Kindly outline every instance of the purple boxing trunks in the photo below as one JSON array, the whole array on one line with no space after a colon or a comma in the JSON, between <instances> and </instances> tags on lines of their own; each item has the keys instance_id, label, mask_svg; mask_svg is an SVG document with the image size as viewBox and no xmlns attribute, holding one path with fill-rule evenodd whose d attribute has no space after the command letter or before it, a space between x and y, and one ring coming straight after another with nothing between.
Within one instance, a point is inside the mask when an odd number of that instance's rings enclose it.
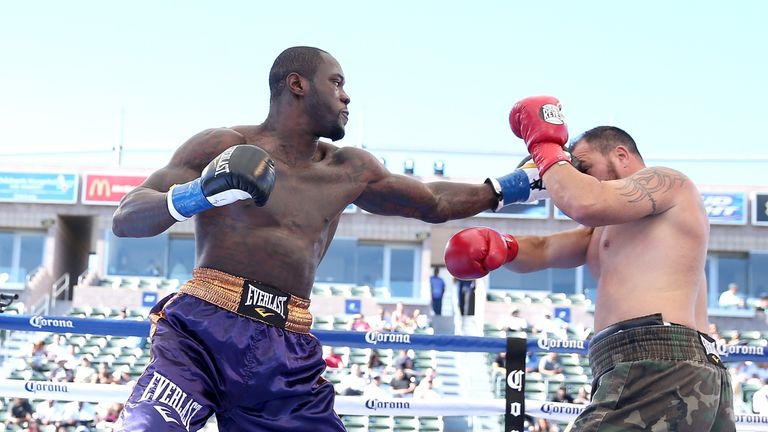
<instances>
[{"instance_id":1,"label":"purple boxing trunks","mask_svg":"<svg viewBox=\"0 0 768 432\"><path fill-rule=\"evenodd\" d=\"M310 301L283 292L269 286L206 268L194 269L192 279L185 283L178 293L164 298L151 310L152 330L151 361L135 386L116 425L115 431L195 431L203 427L211 415L215 413L220 431L345 431L344 426L333 410L334 390L333 385L322 378L325 367L320 342L309 333L312 317L308 309Z\"/></svg>"}]
</instances>

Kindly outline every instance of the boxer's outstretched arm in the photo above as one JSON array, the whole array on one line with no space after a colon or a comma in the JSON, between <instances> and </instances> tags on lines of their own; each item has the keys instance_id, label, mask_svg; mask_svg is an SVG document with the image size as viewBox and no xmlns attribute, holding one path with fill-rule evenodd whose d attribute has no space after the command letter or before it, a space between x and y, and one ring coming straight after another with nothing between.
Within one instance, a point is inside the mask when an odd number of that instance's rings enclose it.
<instances>
[{"instance_id":1,"label":"boxer's outstretched arm","mask_svg":"<svg viewBox=\"0 0 768 432\"><path fill-rule=\"evenodd\" d=\"M491 185L486 183L472 184L442 181L426 183L410 177L391 173L371 155L359 152L355 156L360 167L361 175L366 177L366 186L354 203L365 210L376 214L409 217L432 223L440 223L449 220L467 218L486 210L498 208L499 197Z\"/></svg>"},{"instance_id":2,"label":"boxer's outstretched arm","mask_svg":"<svg viewBox=\"0 0 768 432\"><path fill-rule=\"evenodd\" d=\"M229 129L209 129L192 137L175 152L168 165L152 173L141 185L125 195L113 216L113 233L119 237L150 237L161 233L177 222L168 211L166 192L175 184L182 184L199 177L204 167L224 149L244 142L242 135Z\"/></svg>"},{"instance_id":3,"label":"boxer's outstretched arm","mask_svg":"<svg viewBox=\"0 0 768 432\"><path fill-rule=\"evenodd\" d=\"M628 177L619 180L601 181L587 174L583 174L570 165L564 164L554 166L544 174L543 181L555 205L570 217L581 224L593 227L626 223L651 215L663 213L676 205L682 197L698 199L698 192L692 182L683 174L672 169L660 167L645 168Z\"/></svg>"},{"instance_id":4,"label":"boxer's outstretched arm","mask_svg":"<svg viewBox=\"0 0 768 432\"><path fill-rule=\"evenodd\" d=\"M586 257L588 248L594 228L582 226L575 229L564 231L545 236L517 236L518 246L518 252L516 258L504 265L509 270L521 273L526 273L549 268L571 268L586 264Z\"/></svg>"}]
</instances>

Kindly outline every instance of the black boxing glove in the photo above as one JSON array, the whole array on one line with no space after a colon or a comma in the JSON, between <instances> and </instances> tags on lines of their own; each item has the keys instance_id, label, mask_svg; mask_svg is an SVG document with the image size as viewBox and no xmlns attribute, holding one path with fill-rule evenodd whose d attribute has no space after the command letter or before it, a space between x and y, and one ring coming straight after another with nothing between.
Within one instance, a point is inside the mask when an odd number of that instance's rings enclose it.
<instances>
[{"instance_id":1,"label":"black boxing glove","mask_svg":"<svg viewBox=\"0 0 768 432\"><path fill-rule=\"evenodd\" d=\"M239 200L252 199L257 206L265 205L273 188L276 176L274 163L265 151L255 145L237 145L227 149L211 161L202 172L200 177L187 183L173 186L167 193L167 204L170 214L178 221L183 221L205 210L230 204Z\"/></svg>"}]
</instances>

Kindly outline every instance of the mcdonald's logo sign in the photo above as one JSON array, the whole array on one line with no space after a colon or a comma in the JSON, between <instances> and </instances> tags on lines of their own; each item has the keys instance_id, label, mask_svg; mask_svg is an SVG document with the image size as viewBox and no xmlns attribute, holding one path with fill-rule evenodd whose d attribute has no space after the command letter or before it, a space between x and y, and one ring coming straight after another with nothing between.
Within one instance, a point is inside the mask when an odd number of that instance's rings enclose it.
<instances>
[{"instance_id":1,"label":"mcdonald's logo sign","mask_svg":"<svg viewBox=\"0 0 768 432\"><path fill-rule=\"evenodd\" d=\"M147 175L116 175L92 173L83 174L82 204L103 205L117 205L126 194L142 183L146 179Z\"/></svg>"}]
</instances>

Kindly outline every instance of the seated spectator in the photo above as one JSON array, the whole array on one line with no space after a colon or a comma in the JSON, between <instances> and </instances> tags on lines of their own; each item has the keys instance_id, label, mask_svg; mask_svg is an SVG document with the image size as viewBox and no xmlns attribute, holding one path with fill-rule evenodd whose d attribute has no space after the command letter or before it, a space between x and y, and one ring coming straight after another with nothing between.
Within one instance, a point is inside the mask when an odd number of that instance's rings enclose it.
<instances>
[{"instance_id":1,"label":"seated spectator","mask_svg":"<svg viewBox=\"0 0 768 432\"><path fill-rule=\"evenodd\" d=\"M390 316L390 320L392 327L394 331L406 331L410 326L410 319L406 314L404 309L404 305L402 302L398 302L395 307Z\"/></svg>"},{"instance_id":2,"label":"seated spectator","mask_svg":"<svg viewBox=\"0 0 768 432\"><path fill-rule=\"evenodd\" d=\"M362 395L367 383L359 364L353 363L350 367L349 372L340 377L340 380L338 386L338 394L346 396L358 396Z\"/></svg>"},{"instance_id":3,"label":"seated spectator","mask_svg":"<svg viewBox=\"0 0 768 432\"><path fill-rule=\"evenodd\" d=\"M539 366L539 359L531 352L526 352L525 365L525 372L527 373L534 372L538 372Z\"/></svg>"},{"instance_id":4,"label":"seated spectator","mask_svg":"<svg viewBox=\"0 0 768 432\"><path fill-rule=\"evenodd\" d=\"M75 368L74 373L74 382L79 383L91 383L95 381L97 372L95 368L92 367L89 357L83 356L80 360L80 364Z\"/></svg>"},{"instance_id":5,"label":"seated spectator","mask_svg":"<svg viewBox=\"0 0 768 432\"><path fill-rule=\"evenodd\" d=\"M500 376L506 376L506 352L504 351L498 354L494 360L491 365L492 371L492 377Z\"/></svg>"},{"instance_id":6,"label":"seated spectator","mask_svg":"<svg viewBox=\"0 0 768 432\"><path fill-rule=\"evenodd\" d=\"M124 385L129 385L131 386L135 384L135 379L131 376L130 371L130 367L127 365L123 365L116 371L113 377L113 383Z\"/></svg>"},{"instance_id":7,"label":"seated spectator","mask_svg":"<svg viewBox=\"0 0 768 432\"><path fill-rule=\"evenodd\" d=\"M439 399L440 397L439 393L434 389L434 380L430 377L426 377L420 381L413 392L413 399Z\"/></svg>"},{"instance_id":8,"label":"seated spectator","mask_svg":"<svg viewBox=\"0 0 768 432\"><path fill-rule=\"evenodd\" d=\"M589 394L585 386L580 386L577 392L577 396L573 399L573 403L576 404L585 404L583 405L589 404L590 401Z\"/></svg>"},{"instance_id":9,"label":"seated spectator","mask_svg":"<svg viewBox=\"0 0 768 432\"><path fill-rule=\"evenodd\" d=\"M49 380L55 382L73 382L74 378L74 371L68 367L69 358L65 356L59 356L56 360L57 366L49 372Z\"/></svg>"},{"instance_id":10,"label":"seated spectator","mask_svg":"<svg viewBox=\"0 0 768 432\"><path fill-rule=\"evenodd\" d=\"M371 330L371 326L365 319L364 315L360 314L354 315L354 317L350 327L351 331L362 331L366 332Z\"/></svg>"},{"instance_id":11,"label":"seated spectator","mask_svg":"<svg viewBox=\"0 0 768 432\"><path fill-rule=\"evenodd\" d=\"M407 373L405 369L399 367L395 372L395 374L389 384L391 389L391 392L394 397L411 397L416 387L415 378Z\"/></svg>"},{"instance_id":12,"label":"seated spectator","mask_svg":"<svg viewBox=\"0 0 768 432\"><path fill-rule=\"evenodd\" d=\"M396 369L404 369L407 373L411 374L415 374L414 367L414 354L410 354L412 350L401 349L397 357L393 359L392 366Z\"/></svg>"},{"instance_id":13,"label":"seated spectator","mask_svg":"<svg viewBox=\"0 0 768 432\"><path fill-rule=\"evenodd\" d=\"M106 402L102 403L99 403L96 408L97 416L97 427L102 427L99 425L111 424L116 422L123 408L123 404L111 402Z\"/></svg>"},{"instance_id":14,"label":"seated spectator","mask_svg":"<svg viewBox=\"0 0 768 432\"><path fill-rule=\"evenodd\" d=\"M504 328L508 331L525 331L529 329L529 325L526 319L520 316L520 310L516 308L511 311L510 316L506 320L504 324Z\"/></svg>"},{"instance_id":15,"label":"seated spectator","mask_svg":"<svg viewBox=\"0 0 768 432\"><path fill-rule=\"evenodd\" d=\"M540 359L538 367L538 372L544 375L550 376L560 374L563 372L563 368L559 360L559 355L555 352L549 352Z\"/></svg>"},{"instance_id":16,"label":"seated spectator","mask_svg":"<svg viewBox=\"0 0 768 432\"><path fill-rule=\"evenodd\" d=\"M564 403L573 403L574 401L573 397L567 392L567 388L564 386L560 386L556 391L556 393L552 396L551 401L555 402Z\"/></svg>"},{"instance_id":17,"label":"seated spectator","mask_svg":"<svg viewBox=\"0 0 768 432\"><path fill-rule=\"evenodd\" d=\"M559 432L559 428L557 426L550 423L549 420L542 418L537 418L534 424L533 432Z\"/></svg>"},{"instance_id":18,"label":"seated spectator","mask_svg":"<svg viewBox=\"0 0 768 432\"><path fill-rule=\"evenodd\" d=\"M44 341L40 340L35 342L32 344L28 359L28 365L35 371L41 372L46 370L48 366L51 359L51 355L46 348Z\"/></svg>"},{"instance_id":19,"label":"seated spectator","mask_svg":"<svg viewBox=\"0 0 768 432\"><path fill-rule=\"evenodd\" d=\"M364 398L373 399L383 399L391 397L391 394L388 389L383 383L381 375L375 374L377 375L372 376L368 385L364 388L363 395Z\"/></svg>"},{"instance_id":20,"label":"seated spectator","mask_svg":"<svg viewBox=\"0 0 768 432\"><path fill-rule=\"evenodd\" d=\"M113 377L112 372L109 368L107 363L101 362L97 367L97 372L96 376L95 383L102 384L113 384Z\"/></svg>"},{"instance_id":21,"label":"seated spectator","mask_svg":"<svg viewBox=\"0 0 768 432\"><path fill-rule=\"evenodd\" d=\"M765 313L763 314L768 313L768 295L765 295L761 296L755 308L756 312Z\"/></svg>"},{"instance_id":22,"label":"seated spectator","mask_svg":"<svg viewBox=\"0 0 768 432\"><path fill-rule=\"evenodd\" d=\"M768 380L763 382L762 387L755 392L752 396L752 409L755 414L764 415L768 415Z\"/></svg>"},{"instance_id":23,"label":"seated spectator","mask_svg":"<svg viewBox=\"0 0 768 432\"><path fill-rule=\"evenodd\" d=\"M66 339L59 334L54 334L51 343L46 346L46 349L49 354L49 358L55 359L61 356L66 356L68 353L67 349L68 345L66 342Z\"/></svg>"},{"instance_id":24,"label":"seated spectator","mask_svg":"<svg viewBox=\"0 0 768 432\"><path fill-rule=\"evenodd\" d=\"M393 327L392 325L391 318L387 318L384 308L379 307L377 310L377 314L369 320L369 322L373 328L373 329L381 331L391 331Z\"/></svg>"},{"instance_id":25,"label":"seated spectator","mask_svg":"<svg viewBox=\"0 0 768 432\"><path fill-rule=\"evenodd\" d=\"M45 400L36 404L34 409L37 422L44 427L49 425L54 426L62 419L62 408L59 402L52 400Z\"/></svg>"},{"instance_id":26,"label":"seated spectator","mask_svg":"<svg viewBox=\"0 0 768 432\"><path fill-rule=\"evenodd\" d=\"M345 364L342 356L336 352L334 350L332 347L324 345L322 349L323 353L323 357L325 361L328 368L336 369L343 368Z\"/></svg>"},{"instance_id":27,"label":"seated spectator","mask_svg":"<svg viewBox=\"0 0 768 432\"><path fill-rule=\"evenodd\" d=\"M82 430L89 430L95 426L98 416L96 408L96 404L87 402L81 402L77 402L78 415L77 419L79 425L86 428Z\"/></svg>"},{"instance_id":28,"label":"seated spectator","mask_svg":"<svg viewBox=\"0 0 768 432\"><path fill-rule=\"evenodd\" d=\"M548 313L544 315L544 318L539 326L540 330L547 337L551 337L563 340L567 339L567 325L564 321L559 318L554 318Z\"/></svg>"},{"instance_id":29,"label":"seated spectator","mask_svg":"<svg viewBox=\"0 0 768 432\"><path fill-rule=\"evenodd\" d=\"M421 313L419 308L414 309L410 318L409 319L409 327L412 332L415 329L425 329L429 327L429 323L428 316Z\"/></svg>"},{"instance_id":30,"label":"seated spectator","mask_svg":"<svg viewBox=\"0 0 768 432\"><path fill-rule=\"evenodd\" d=\"M368 360L367 367L368 373L371 374L375 372L381 372L387 365L381 360L380 356L376 350L372 350Z\"/></svg>"},{"instance_id":31,"label":"seated spectator","mask_svg":"<svg viewBox=\"0 0 768 432\"><path fill-rule=\"evenodd\" d=\"M744 301L741 297L737 295L738 289L738 285L733 282L728 285L727 290L720 295L718 303L721 308L728 309L744 309L745 305Z\"/></svg>"},{"instance_id":32,"label":"seated spectator","mask_svg":"<svg viewBox=\"0 0 768 432\"><path fill-rule=\"evenodd\" d=\"M13 399L12 403L9 406L9 415L7 419L8 423L12 425L16 425L23 428L28 427L35 422L34 417L35 413L31 405L27 399L17 397Z\"/></svg>"}]
</instances>

